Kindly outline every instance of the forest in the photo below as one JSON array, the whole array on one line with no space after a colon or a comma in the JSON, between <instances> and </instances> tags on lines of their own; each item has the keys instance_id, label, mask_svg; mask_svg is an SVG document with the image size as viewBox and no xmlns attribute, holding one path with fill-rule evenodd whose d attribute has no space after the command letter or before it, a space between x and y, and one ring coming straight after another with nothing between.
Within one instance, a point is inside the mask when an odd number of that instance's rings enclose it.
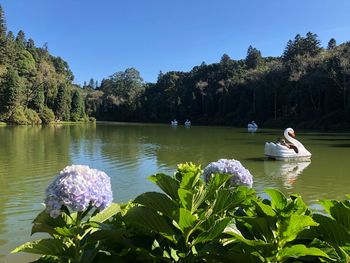
<instances>
[{"instance_id":1,"label":"forest","mask_svg":"<svg viewBox=\"0 0 350 263\"><path fill-rule=\"evenodd\" d=\"M338 44L334 38L330 39L326 47L322 46L318 36L310 31L304 36L298 34L287 43L283 53L277 57L264 57L257 48L249 46L245 58L236 60L224 53L218 63L207 64L203 62L188 72L174 71L159 74L156 83L145 82L136 68L130 68L117 72L97 83L93 78L82 86L73 83L74 76L67 63L61 58L50 55L47 45L36 47L32 39L26 40L24 32L20 30L16 37L11 31L7 31L5 17L0 6L0 120L20 124L50 123L54 120L65 121L87 120L88 116L107 121L154 122L163 122L168 123L175 118L182 123L189 118L193 124L208 125L223 125L244 126L252 120L265 127L284 127L288 125L295 127L331 130L344 130L350 128L350 42Z\"/></svg>"},{"instance_id":2,"label":"forest","mask_svg":"<svg viewBox=\"0 0 350 263\"><path fill-rule=\"evenodd\" d=\"M335 38L330 40L326 48L322 47L317 35L310 32L306 36L296 35L294 39L288 42L283 53L278 57L263 57L258 49L249 46L246 57L240 60L231 59L227 54L222 55L220 62L211 64L203 63L195 67L189 72L172 71L165 73L160 72L156 83L144 83L140 74L135 68L129 68L122 72L118 72L107 78L103 79L100 86L93 86L93 79L82 87L89 90L85 100L87 113L101 120L135 121L152 122L168 122L175 118L182 122L186 119L190 119L194 124L206 124L244 126L253 119L266 127L283 127L287 125L304 128L331 129L346 129L350 127L350 103L349 99L350 65L350 42L337 45Z\"/></svg>"},{"instance_id":3,"label":"forest","mask_svg":"<svg viewBox=\"0 0 350 263\"><path fill-rule=\"evenodd\" d=\"M82 90L79 86L73 84L74 76L67 63L61 58L50 55L47 44L42 47L36 47L34 40L30 38L27 40L24 32L21 29L16 35L11 31L7 31L5 16L2 8L0 5L0 121L17 124L46 124L55 121L74 121L87 120L84 105L84 96Z\"/></svg>"}]
</instances>

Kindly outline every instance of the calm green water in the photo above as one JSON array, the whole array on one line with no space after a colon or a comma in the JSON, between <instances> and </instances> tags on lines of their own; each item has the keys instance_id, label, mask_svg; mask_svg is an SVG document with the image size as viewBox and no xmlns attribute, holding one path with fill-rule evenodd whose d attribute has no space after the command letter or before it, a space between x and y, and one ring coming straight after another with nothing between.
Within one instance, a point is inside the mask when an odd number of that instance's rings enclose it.
<instances>
[{"instance_id":1,"label":"calm green water","mask_svg":"<svg viewBox=\"0 0 350 263\"><path fill-rule=\"evenodd\" d=\"M350 193L350 134L303 132L296 130L297 137L313 154L312 163L295 163L268 161L263 158L264 141L273 141L282 136L283 130L260 130L254 134L249 134L246 130L227 127L193 127L187 128L181 126L174 128L167 125L121 124L115 123L108 124L100 123L96 125L81 125L42 127L8 127L0 127L0 262L28 262L29 256L23 255L8 256L9 251L19 244L30 239L31 222L37 213L43 209L42 203L46 187L60 170L69 164L85 164L104 171L111 177L115 202L125 202L143 192L157 189L147 181L147 176L160 171L172 174L178 163L189 161L204 165L222 158L234 158L240 160L245 167L249 169L254 176L254 187L259 192L268 187L276 187L286 193L300 193L308 203L315 203L315 199L330 198L343 198L345 194Z\"/></svg>"}]
</instances>

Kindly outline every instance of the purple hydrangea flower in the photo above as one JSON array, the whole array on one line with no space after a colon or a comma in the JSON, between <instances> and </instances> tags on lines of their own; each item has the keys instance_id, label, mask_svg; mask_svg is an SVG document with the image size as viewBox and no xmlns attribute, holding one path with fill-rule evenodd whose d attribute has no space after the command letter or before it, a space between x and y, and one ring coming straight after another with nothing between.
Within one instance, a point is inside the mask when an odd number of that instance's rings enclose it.
<instances>
[{"instance_id":1,"label":"purple hydrangea flower","mask_svg":"<svg viewBox=\"0 0 350 263\"><path fill-rule=\"evenodd\" d=\"M249 171L238 161L233 159L221 159L216 162L213 162L206 166L203 172L206 181L209 181L210 177L214 174L218 173L229 174L233 175L234 176L230 179L233 186L246 185L244 186L252 187L253 181L253 177Z\"/></svg>"},{"instance_id":2,"label":"purple hydrangea flower","mask_svg":"<svg viewBox=\"0 0 350 263\"><path fill-rule=\"evenodd\" d=\"M81 165L72 165L64 168L51 184L50 184L46 190L46 200L45 198L46 211L51 217L56 218L61 214L61 207L64 205L74 211L84 211L90 204L97 209L102 210L109 206L113 201L110 179L106 173L95 169L90 169L89 166Z\"/></svg>"}]
</instances>

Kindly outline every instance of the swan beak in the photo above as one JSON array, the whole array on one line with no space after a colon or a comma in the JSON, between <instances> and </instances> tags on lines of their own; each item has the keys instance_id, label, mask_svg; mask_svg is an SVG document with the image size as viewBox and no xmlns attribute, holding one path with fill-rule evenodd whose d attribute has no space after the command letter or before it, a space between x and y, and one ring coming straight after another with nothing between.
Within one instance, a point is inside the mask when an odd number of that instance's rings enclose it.
<instances>
[{"instance_id":1,"label":"swan beak","mask_svg":"<svg viewBox=\"0 0 350 263\"><path fill-rule=\"evenodd\" d=\"M295 138L295 133L293 132L291 132L290 135L291 136L294 138Z\"/></svg>"}]
</instances>

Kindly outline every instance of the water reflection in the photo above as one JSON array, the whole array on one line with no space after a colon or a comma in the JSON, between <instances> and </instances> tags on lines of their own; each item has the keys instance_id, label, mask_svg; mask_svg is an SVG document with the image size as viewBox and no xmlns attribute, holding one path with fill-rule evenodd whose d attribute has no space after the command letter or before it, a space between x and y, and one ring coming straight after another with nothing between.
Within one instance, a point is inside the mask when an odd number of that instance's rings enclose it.
<instances>
[{"instance_id":1,"label":"water reflection","mask_svg":"<svg viewBox=\"0 0 350 263\"><path fill-rule=\"evenodd\" d=\"M254 127L249 127L247 128L248 132L249 133L253 134L257 132L258 128Z\"/></svg>"},{"instance_id":2,"label":"water reflection","mask_svg":"<svg viewBox=\"0 0 350 263\"><path fill-rule=\"evenodd\" d=\"M297 179L303 172L303 171L312 163L308 161L306 162L291 162L277 161L265 160L264 163L264 171L266 175L271 177L274 178L278 178L282 180L284 187L288 189L292 189Z\"/></svg>"},{"instance_id":3,"label":"water reflection","mask_svg":"<svg viewBox=\"0 0 350 263\"><path fill-rule=\"evenodd\" d=\"M95 126L83 125L42 127L20 126L0 127L0 262L29 262L28 258L18 259L19 255L7 255L15 246L29 240L31 221L42 208L40 204L43 200L45 189L55 175L66 166L72 164L85 164L97 169L105 171L111 178L115 202L126 202L144 191L154 191L159 189L147 180L148 176L157 172L172 174L178 163L191 161L204 167L211 162L223 158L239 160L254 176L254 188L259 192L266 188L275 187L288 194L291 187L293 192L301 194L306 202L316 199L335 198L343 198L344 194L350 193L349 161L350 147L331 147L336 143L347 143L344 138L350 138L349 134L340 134L339 137L333 136L327 141L325 136L320 137L311 133L303 139L313 154L312 164L304 163L266 162L263 157L263 146L266 141L271 141L280 135L280 131L259 129L257 133L251 134L244 128L193 126L189 129L182 125L174 129L168 125L99 123Z\"/></svg>"},{"instance_id":4,"label":"water reflection","mask_svg":"<svg viewBox=\"0 0 350 263\"><path fill-rule=\"evenodd\" d=\"M72 132L75 128L72 126L61 127L55 126L5 126L0 129L0 235L0 258L3 257L17 245L29 239L31 223L35 214L43 209L41 203L44 196L44 191L48 183L55 174L64 167L71 163L70 154L70 147L75 144L72 141ZM21 262L18 255L8 255L9 262Z\"/></svg>"}]
</instances>

